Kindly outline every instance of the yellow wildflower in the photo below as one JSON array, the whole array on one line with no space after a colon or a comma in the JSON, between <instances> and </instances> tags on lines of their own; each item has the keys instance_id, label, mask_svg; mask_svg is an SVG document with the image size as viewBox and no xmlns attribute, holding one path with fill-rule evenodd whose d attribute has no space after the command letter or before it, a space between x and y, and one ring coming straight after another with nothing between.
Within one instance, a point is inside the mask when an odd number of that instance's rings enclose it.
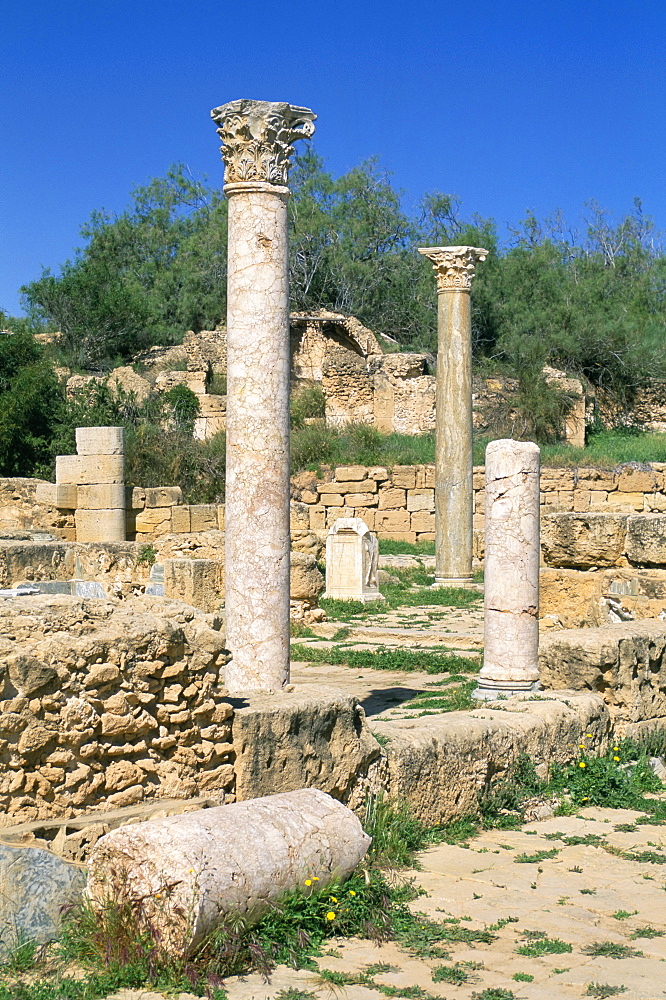
<instances>
[{"instance_id":1,"label":"yellow wildflower","mask_svg":"<svg viewBox=\"0 0 666 1000\"><path fill-rule=\"evenodd\" d=\"M586 738L593 738L593 734L588 734L590 733L586 734Z\"/></svg>"},{"instance_id":2,"label":"yellow wildflower","mask_svg":"<svg viewBox=\"0 0 666 1000\"><path fill-rule=\"evenodd\" d=\"M580 800L583 801L588 801L588 797L584 797Z\"/></svg>"},{"instance_id":3,"label":"yellow wildflower","mask_svg":"<svg viewBox=\"0 0 666 1000\"><path fill-rule=\"evenodd\" d=\"M579 747L581 749L585 749L585 745L584 744L580 744Z\"/></svg>"},{"instance_id":4,"label":"yellow wildflower","mask_svg":"<svg viewBox=\"0 0 666 1000\"><path fill-rule=\"evenodd\" d=\"M312 885L312 880L310 879L306 879L304 884L309 887L310 886Z\"/></svg>"},{"instance_id":5,"label":"yellow wildflower","mask_svg":"<svg viewBox=\"0 0 666 1000\"><path fill-rule=\"evenodd\" d=\"M619 747L615 746L614 745L613 750L617 752L618 750L619 752Z\"/></svg>"},{"instance_id":6,"label":"yellow wildflower","mask_svg":"<svg viewBox=\"0 0 666 1000\"><path fill-rule=\"evenodd\" d=\"M336 916L335 912L329 910L326 914L326 920L328 921L332 921L334 920Z\"/></svg>"},{"instance_id":7,"label":"yellow wildflower","mask_svg":"<svg viewBox=\"0 0 666 1000\"><path fill-rule=\"evenodd\" d=\"M349 895L354 896L356 896L356 892L353 890L349 890Z\"/></svg>"},{"instance_id":8,"label":"yellow wildflower","mask_svg":"<svg viewBox=\"0 0 666 1000\"><path fill-rule=\"evenodd\" d=\"M579 768L584 768L586 767L586 763L584 762L580 762L579 764Z\"/></svg>"},{"instance_id":9,"label":"yellow wildflower","mask_svg":"<svg viewBox=\"0 0 666 1000\"><path fill-rule=\"evenodd\" d=\"M314 876L312 880L314 882L321 880L319 878L319 877Z\"/></svg>"},{"instance_id":10,"label":"yellow wildflower","mask_svg":"<svg viewBox=\"0 0 666 1000\"><path fill-rule=\"evenodd\" d=\"M620 761L620 757L618 756L614 756L613 759L615 762L619 762Z\"/></svg>"},{"instance_id":11,"label":"yellow wildflower","mask_svg":"<svg viewBox=\"0 0 666 1000\"><path fill-rule=\"evenodd\" d=\"M336 897L332 896L329 899L330 902L334 904L336 904L338 903L338 899Z\"/></svg>"}]
</instances>

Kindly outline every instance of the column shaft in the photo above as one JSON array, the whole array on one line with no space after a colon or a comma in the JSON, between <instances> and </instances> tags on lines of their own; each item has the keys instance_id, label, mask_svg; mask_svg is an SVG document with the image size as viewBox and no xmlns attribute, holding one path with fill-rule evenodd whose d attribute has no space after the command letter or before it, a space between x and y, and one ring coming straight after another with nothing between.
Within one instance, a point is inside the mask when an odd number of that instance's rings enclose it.
<instances>
[{"instance_id":1,"label":"column shaft","mask_svg":"<svg viewBox=\"0 0 666 1000\"><path fill-rule=\"evenodd\" d=\"M436 549L435 583L450 585L468 583L472 577L473 506L471 339L470 296L467 290L443 289L438 292L438 347L436 393L435 509Z\"/></svg>"},{"instance_id":2,"label":"column shaft","mask_svg":"<svg viewBox=\"0 0 666 1000\"><path fill-rule=\"evenodd\" d=\"M540 554L539 535L539 449L535 443L496 439L487 446L486 455L484 661L475 698L489 699L535 689L539 681L538 662L539 558Z\"/></svg>"},{"instance_id":3,"label":"column shaft","mask_svg":"<svg viewBox=\"0 0 666 1000\"><path fill-rule=\"evenodd\" d=\"M234 657L227 668L226 680L229 691L280 690L289 680L289 324L287 214L288 188L247 182L228 185L229 207L227 374L227 465L225 522L227 643Z\"/></svg>"}]
</instances>

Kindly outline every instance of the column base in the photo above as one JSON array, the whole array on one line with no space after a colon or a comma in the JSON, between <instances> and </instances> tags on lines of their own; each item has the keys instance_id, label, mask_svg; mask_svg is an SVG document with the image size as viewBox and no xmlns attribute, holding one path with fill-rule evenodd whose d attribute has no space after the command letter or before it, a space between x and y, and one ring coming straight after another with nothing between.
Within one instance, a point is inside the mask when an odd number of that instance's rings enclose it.
<instances>
[{"instance_id":1,"label":"column base","mask_svg":"<svg viewBox=\"0 0 666 1000\"><path fill-rule=\"evenodd\" d=\"M373 592L361 594L345 594L324 592L320 597L327 599L333 599L347 601L353 601L363 603L370 603L374 601L385 601L385 597L380 592Z\"/></svg>"},{"instance_id":2,"label":"column base","mask_svg":"<svg viewBox=\"0 0 666 1000\"><path fill-rule=\"evenodd\" d=\"M485 686L481 684L471 693L471 699L479 701L492 701L500 698L509 698L516 695L527 694L531 692L541 690L540 682L537 680L525 686L503 687Z\"/></svg>"},{"instance_id":3,"label":"column base","mask_svg":"<svg viewBox=\"0 0 666 1000\"><path fill-rule=\"evenodd\" d=\"M431 589L452 588L468 588L475 583L472 576L447 578L435 576L434 582L431 586Z\"/></svg>"}]
</instances>

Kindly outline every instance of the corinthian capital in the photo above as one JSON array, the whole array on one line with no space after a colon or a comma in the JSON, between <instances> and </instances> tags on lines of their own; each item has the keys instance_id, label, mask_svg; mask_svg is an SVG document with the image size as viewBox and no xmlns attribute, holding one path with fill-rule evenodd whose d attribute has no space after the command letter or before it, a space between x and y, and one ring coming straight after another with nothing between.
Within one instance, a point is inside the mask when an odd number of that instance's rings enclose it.
<instances>
[{"instance_id":1,"label":"corinthian capital","mask_svg":"<svg viewBox=\"0 0 666 1000\"><path fill-rule=\"evenodd\" d=\"M212 110L211 116L218 126L217 131L222 141L221 153L225 166L225 184L249 181L257 181L287 186L290 157L293 151L293 142L301 138L309 138L315 131L313 123L316 115L309 109L288 104L244 99L228 103Z\"/></svg>"},{"instance_id":2,"label":"corinthian capital","mask_svg":"<svg viewBox=\"0 0 666 1000\"><path fill-rule=\"evenodd\" d=\"M418 252L429 258L432 262L436 274L438 292L451 289L456 290L469 291L475 271L475 265L477 261L484 261L488 255L488 251L482 248L463 246L418 248Z\"/></svg>"}]
</instances>

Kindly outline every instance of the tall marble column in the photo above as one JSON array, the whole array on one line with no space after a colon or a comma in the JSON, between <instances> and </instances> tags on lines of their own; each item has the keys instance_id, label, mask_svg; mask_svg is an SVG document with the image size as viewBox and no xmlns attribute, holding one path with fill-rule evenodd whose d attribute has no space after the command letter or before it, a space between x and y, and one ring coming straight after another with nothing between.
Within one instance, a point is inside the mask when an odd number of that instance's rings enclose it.
<instances>
[{"instance_id":1,"label":"tall marble column","mask_svg":"<svg viewBox=\"0 0 666 1000\"><path fill-rule=\"evenodd\" d=\"M418 252L429 258L436 273L438 297L438 349L436 381L435 517L436 539L435 586L464 586L472 581L473 504L471 336L470 290L476 262L485 260L488 252L484 249L465 246L419 248Z\"/></svg>"},{"instance_id":2,"label":"tall marble column","mask_svg":"<svg viewBox=\"0 0 666 1000\"><path fill-rule=\"evenodd\" d=\"M540 524L540 452L537 444L506 439L492 441L486 448L484 663L479 675L479 684L473 696L484 701L532 690L539 688L538 653L539 568L540 554L539 530Z\"/></svg>"},{"instance_id":3,"label":"tall marble column","mask_svg":"<svg viewBox=\"0 0 666 1000\"><path fill-rule=\"evenodd\" d=\"M226 670L226 683L230 692L280 690L289 680L289 374L290 370L287 206L289 195L288 172L293 141L313 135L315 115L308 109L282 103L238 99L210 112L223 144L221 150L225 168L225 193L228 198L227 410L226 496L225 529L227 643L233 657Z\"/></svg>"}]
</instances>

